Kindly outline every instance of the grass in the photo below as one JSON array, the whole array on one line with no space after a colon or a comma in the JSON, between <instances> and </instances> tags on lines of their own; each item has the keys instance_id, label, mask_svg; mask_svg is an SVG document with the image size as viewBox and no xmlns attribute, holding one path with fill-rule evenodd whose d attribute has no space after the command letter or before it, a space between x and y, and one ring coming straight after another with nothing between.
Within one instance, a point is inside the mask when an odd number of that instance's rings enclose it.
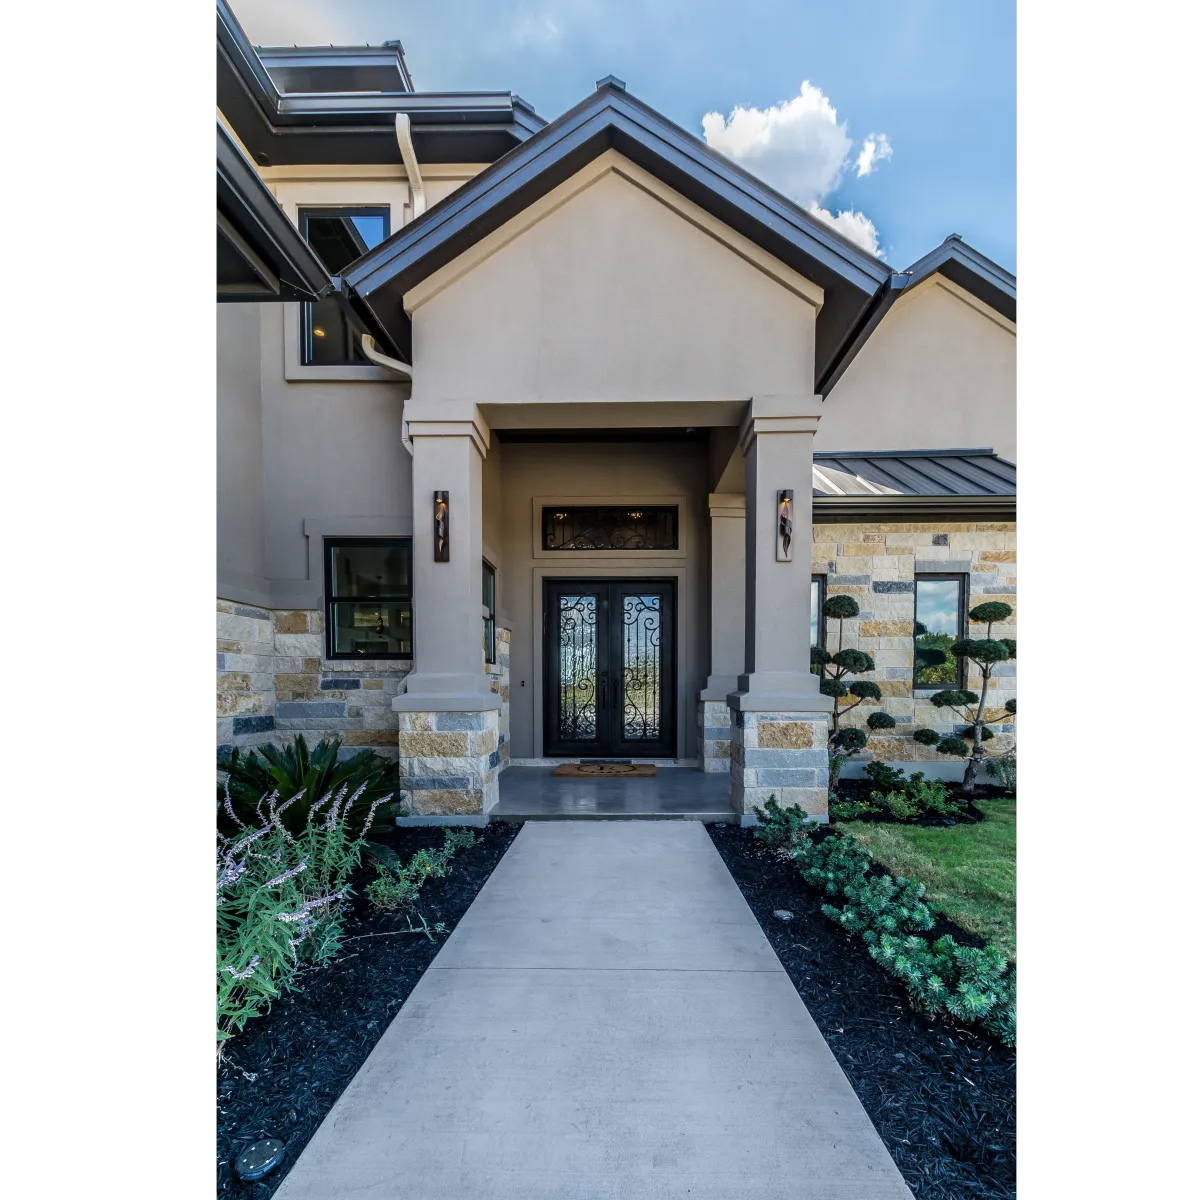
<instances>
[{"instance_id":1,"label":"grass","mask_svg":"<svg viewBox=\"0 0 1200 1200\"><path fill-rule=\"evenodd\" d=\"M979 801L979 806L988 818L976 824L947 827L929 827L888 824L849 823L838 826L841 832L848 832L860 839L878 862L892 872L926 884L928 901L963 929L988 939L1015 961L1016 955L1015 905L1016 801L1008 798Z\"/></svg>"}]
</instances>

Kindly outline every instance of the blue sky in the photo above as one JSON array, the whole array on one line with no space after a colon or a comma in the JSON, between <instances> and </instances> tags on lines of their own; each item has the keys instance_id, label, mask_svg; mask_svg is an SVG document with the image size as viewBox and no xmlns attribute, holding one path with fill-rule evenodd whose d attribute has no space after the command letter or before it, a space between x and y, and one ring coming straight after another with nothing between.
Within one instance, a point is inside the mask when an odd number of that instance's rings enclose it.
<instances>
[{"instance_id":1,"label":"blue sky","mask_svg":"<svg viewBox=\"0 0 1200 1200\"><path fill-rule=\"evenodd\" d=\"M826 4L788 0L424 0L232 0L250 39L259 44L351 44L401 38L418 90L512 89L550 120L578 101L609 72L626 80L629 91L721 150L901 269L955 232L1009 270L1016 269L1015 212L1015 4L1001 0L951 3L946 0Z\"/></svg>"}]
</instances>

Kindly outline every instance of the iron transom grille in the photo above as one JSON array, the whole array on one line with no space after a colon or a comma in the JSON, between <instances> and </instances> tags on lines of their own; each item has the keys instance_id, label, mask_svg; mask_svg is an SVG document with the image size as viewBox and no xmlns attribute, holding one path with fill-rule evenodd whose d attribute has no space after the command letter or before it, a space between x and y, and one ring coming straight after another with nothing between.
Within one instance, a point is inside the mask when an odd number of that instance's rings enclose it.
<instances>
[{"instance_id":1,"label":"iron transom grille","mask_svg":"<svg viewBox=\"0 0 1200 1200\"><path fill-rule=\"evenodd\" d=\"M644 551L678 549L678 507L666 505L631 506L578 506L546 507L542 508L542 546L545 551Z\"/></svg>"}]
</instances>

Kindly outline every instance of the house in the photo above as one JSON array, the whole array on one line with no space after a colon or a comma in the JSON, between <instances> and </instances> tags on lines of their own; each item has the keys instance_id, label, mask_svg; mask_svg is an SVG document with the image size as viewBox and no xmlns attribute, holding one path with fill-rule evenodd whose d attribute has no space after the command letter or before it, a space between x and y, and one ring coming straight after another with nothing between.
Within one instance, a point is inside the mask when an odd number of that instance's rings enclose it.
<instances>
[{"instance_id":1,"label":"house","mask_svg":"<svg viewBox=\"0 0 1200 1200\"><path fill-rule=\"evenodd\" d=\"M218 747L332 734L395 757L420 814L488 813L507 764L562 758L646 758L728 776L733 809L747 813L769 795L825 812L830 703L809 668L809 644L826 636L815 614L825 596L854 595L862 611L843 628L845 643L871 652L883 699L850 715L860 725L879 704L897 723L867 747L876 759L962 768L909 736L918 726L951 731L954 717L927 700L957 670L914 666L915 621L943 642L965 633L968 608L987 598L1015 604L1015 278L953 235L904 272L891 269L637 99L613 76L549 124L511 93L432 94L416 91L402 46L254 49L225 1L218 0ZM997 707L1015 693L1015 664L1000 665L992 694Z\"/></svg>"}]
</instances>

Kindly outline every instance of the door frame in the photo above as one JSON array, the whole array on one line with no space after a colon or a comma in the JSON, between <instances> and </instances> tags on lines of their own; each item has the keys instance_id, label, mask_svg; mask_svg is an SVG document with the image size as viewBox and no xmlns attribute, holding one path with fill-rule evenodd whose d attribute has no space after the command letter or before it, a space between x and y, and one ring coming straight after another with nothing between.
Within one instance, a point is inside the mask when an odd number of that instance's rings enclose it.
<instances>
[{"instance_id":1,"label":"door frame","mask_svg":"<svg viewBox=\"0 0 1200 1200\"><path fill-rule=\"evenodd\" d=\"M681 748L686 746L687 707L682 688L689 672L687 615L688 611L687 567L648 562L630 565L627 558L623 565L582 563L545 566L535 565L532 572L533 602L532 606L531 643L533 651L533 722L534 758L545 758L545 740L544 583L546 579L645 580L675 580L675 759L681 756Z\"/></svg>"}]
</instances>

